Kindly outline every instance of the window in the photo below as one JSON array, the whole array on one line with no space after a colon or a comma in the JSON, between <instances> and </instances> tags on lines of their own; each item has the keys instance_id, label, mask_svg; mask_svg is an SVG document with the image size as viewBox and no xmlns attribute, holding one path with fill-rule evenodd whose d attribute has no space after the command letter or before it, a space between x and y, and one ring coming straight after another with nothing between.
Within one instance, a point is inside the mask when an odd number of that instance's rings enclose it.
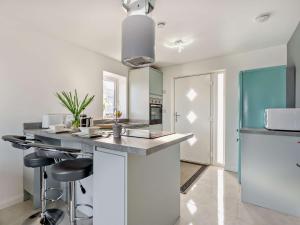
<instances>
[{"instance_id":1,"label":"window","mask_svg":"<svg viewBox=\"0 0 300 225\"><path fill-rule=\"evenodd\" d=\"M224 165L224 73L219 73L217 79L217 102L218 100L217 113L217 163L221 165Z\"/></svg>"},{"instance_id":2,"label":"window","mask_svg":"<svg viewBox=\"0 0 300 225\"><path fill-rule=\"evenodd\" d=\"M104 71L103 74L103 118L106 119L110 119L114 118L114 110L118 110L122 112L122 117L120 118L126 118L127 116L127 79L126 77Z\"/></svg>"}]
</instances>

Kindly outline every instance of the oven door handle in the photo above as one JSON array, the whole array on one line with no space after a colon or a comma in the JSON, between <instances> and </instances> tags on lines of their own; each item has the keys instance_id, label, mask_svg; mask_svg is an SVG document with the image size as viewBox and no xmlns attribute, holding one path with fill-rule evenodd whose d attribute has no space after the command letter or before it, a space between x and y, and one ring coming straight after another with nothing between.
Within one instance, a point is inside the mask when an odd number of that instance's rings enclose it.
<instances>
[{"instance_id":1,"label":"oven door handle","mask_svg":"<svg viewBox=\"0 0 300 225\"><path fill-rule=\"evenodd\" d=\"M150 104L150 107L161 108L162 108L162 105L160 104Z\"/></svg>"}]
</instances>

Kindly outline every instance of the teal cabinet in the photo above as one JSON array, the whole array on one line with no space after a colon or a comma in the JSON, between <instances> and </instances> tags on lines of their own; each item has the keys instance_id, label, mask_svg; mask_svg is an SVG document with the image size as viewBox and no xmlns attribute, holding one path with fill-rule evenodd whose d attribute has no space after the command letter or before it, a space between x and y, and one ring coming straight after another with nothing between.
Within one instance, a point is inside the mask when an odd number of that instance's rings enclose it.
<instances>
[{"instance_id":1,"label":"teal cabinet","mask_svg":"<svg viewBox=\"0 0 300 225\"><path fill-rule=\"evenodd\" d=\"M241 127L246 128L264 128L264 115L265 109L270 108L286 108L286 66L280 66L279 67L275 67L259 69L244 71L240 73L241 79L240 78L241 92Z\"/></svg>"},{"instance_id":2,"label":"teal cabinet","mask_svg":"<svg viewBox=\"0 0 300 225\"><path fill-rule=\"evenodd\" d=\"M151 68L150 67L149 76L150 88L149 86L150 95L157 95L162 96L163 94L163 74L159 71L155 69Z\"/></svg>"},{"instance_id":3,"label":"teal cabinet","mask_svg":"<svg viewBox=\"0 0 300 225\"><path fill-rule=\"evenodd\" d=\"M287 82L286 70L286 66L277 66L273 67L259 69L249 70L240 72L239 83L240 93L239 100L240 98L239 107L239 129L244 128L264 128L264 115L265 109L270 108L287 108L287 84L290 82ZM241 175L241 143L239 143L239 177L241 181L240 173Z\"/></svg>"}]
</instances>

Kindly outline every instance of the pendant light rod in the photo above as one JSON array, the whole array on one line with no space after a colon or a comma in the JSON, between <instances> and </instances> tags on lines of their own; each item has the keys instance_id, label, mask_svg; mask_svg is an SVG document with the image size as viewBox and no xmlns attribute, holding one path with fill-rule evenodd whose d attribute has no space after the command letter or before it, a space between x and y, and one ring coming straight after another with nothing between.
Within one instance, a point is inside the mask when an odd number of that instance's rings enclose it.
<instances>
[{"instance_id":1,"label":"pendant light rod","mask_svg":"<svg viewBox=\"0 0 300 225\"><path fill-rule=\"evenodd\" d=\"M123 7L128 14L130 15L137 14L141 14L146 15L150 13L154 10L155 0L122 0L122 3Z\"/></svg>"}]
</instances>

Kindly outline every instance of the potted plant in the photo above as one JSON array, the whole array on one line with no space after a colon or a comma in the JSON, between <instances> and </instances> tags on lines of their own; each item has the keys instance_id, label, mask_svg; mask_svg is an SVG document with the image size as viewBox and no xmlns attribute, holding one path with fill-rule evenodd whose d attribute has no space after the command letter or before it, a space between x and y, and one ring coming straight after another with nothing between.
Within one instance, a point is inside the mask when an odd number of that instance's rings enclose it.
<instances>
[{"instance_id":1,"label":"potted plant","mask_svg":"<svg viewBox=\"0 0 300 225\"><path fill-rule=\"evenodd\" d=\"M80 124L80 115L93 100L95 96L89 96L89 94L86 94L83 100L79 100L76 88L74 92L75 93L62 91L61 92L57 92L56 95L63 106L68 109L73 116L72 127L75 130L79 128Z\"/></svg>"},{"instance_id":2,"label":"potted plant","mask_svg":"<svg viewBox=\"0 0 300 225\"><path fill-rule=\"evenodd\" d=\"M113 136L116 138L120 138L121 136L122 130L122 126L123 125L119 124L119 120L122 115L122 112L116 109L115 111L114 109L114 119L115 117L114 121L115 123L112 128L113 128Z\"/></svg>"},{"instance_id":3,"label":"potted plant","mask_svg":"<svg viewBox=\"0 0 300 225\"><path fill-rule=\"evenodd\" d=\"M122 113L122 112L116 109L114 112L115 122L115 124L118 124L120 117L121 119Z\"/></svg>"}]
</instances>

